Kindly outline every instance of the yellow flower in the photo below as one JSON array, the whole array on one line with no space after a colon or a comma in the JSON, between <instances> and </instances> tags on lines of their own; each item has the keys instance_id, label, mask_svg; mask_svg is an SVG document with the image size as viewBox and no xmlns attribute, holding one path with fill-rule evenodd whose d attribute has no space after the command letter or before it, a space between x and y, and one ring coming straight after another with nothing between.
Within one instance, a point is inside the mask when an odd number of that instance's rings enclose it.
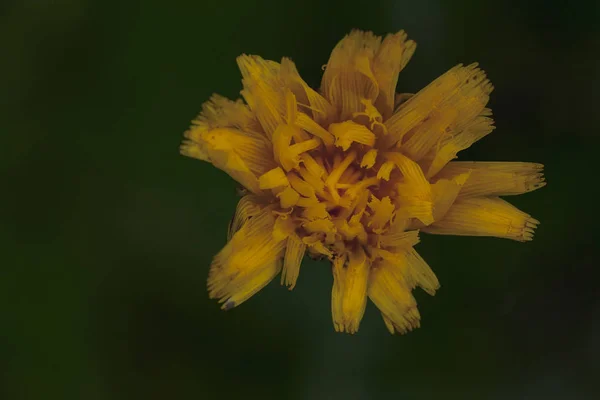
<instances>
[{"instance_id":1,"label":"yellow flower","mask_svg":"<svg viewBox=\"0 0 600 400\"><path fill-rule=\"evenodd\" d=\"M434 272L412 247L419 242L419 233L502 237L519 241L530 241L538 221L498 197L521 194L544 186L541 164L518 162L455 162L456 154L494 130L491 110L485 108L493 87L477 64L455 66L416 94L396 94L397 77L417 48L403 31L381 38L370 32L352 31L335 47L325 68L320 89L312 90L300 76L292 60L284 57L280 63L245 54L236 59L243 77L243 100L231 101L215 94L203 107L201 113L187 132L180 151L185 155L207 161L229 174L248 191L239 202L229 230L229 241L213 259L208 280L209 297L218 299L226 310L243 303L281 272L281 282L292 289L296 284L304 254L326 258L331 262L334 281L331 306L335 331L354 333L358 330L369 297L380 310L389 331L403 333L419 326L420 318L412 291L417 285L431 295L440 287Z\"/></svg>"}]
</instances>

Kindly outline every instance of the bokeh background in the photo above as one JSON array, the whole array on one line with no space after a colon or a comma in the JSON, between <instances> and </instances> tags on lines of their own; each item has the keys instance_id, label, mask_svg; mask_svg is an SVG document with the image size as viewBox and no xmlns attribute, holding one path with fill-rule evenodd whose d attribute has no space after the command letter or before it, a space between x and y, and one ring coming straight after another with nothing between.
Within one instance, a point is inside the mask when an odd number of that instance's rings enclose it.
<instances>
[{"instance_id":1,"label":"bokeh background","mask_svg":"<svg viewBox=\"0 0 600 400\"><path fill-rule=\"evenodd\" d=\"M600 15L597 2L456 0L452 1L273 1L213 0L183 1L3 0L0 4L0 204L0 399L193 399L264 398L315 399L599 399L600 310L596 251L600 80ZM378 35L403 29L419 44L415 56L400 77L399 91L414 92L459 62L479 61L496 87L491 100L498 129L461 155L462 160L538 161L546 165L547 188L509 200L542 221L534 241L526 244L501 239L425 236L417 248L438 275L443 287L433 299L417 291L423 327L405 336L390 336L374 307L370 305L357 336L334 334L330 314L331 273L327 264L306 260L297 287L291 294L275 281L246 304L226 313L207 297L205 282L211 257L221 248L237 200L233 181L212 166L178 155L182 133L213 91L236 99L242 86L234 58L245 51L276 60L289 55L309 83L317 85L331 49L351 28L374 30Z\"/></svg>"}]
</instances>

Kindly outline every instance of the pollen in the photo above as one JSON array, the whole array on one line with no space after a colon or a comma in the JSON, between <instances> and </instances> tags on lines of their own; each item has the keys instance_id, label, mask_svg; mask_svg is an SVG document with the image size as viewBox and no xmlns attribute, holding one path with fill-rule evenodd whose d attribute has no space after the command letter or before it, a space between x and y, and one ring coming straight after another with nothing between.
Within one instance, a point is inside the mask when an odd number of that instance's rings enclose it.
<instances>
[{"instance_id":1,"label":"pollen","mask_svg":"<svg viewBox=\"0 0 600 400\"><path fill-rule=\"evenodd\" d=\"M382 37L355 29L335 46L325 67L320 88L314 89L304 82L290 58L275 62L252 55L242 55L237 59L243 80L242 100L231 101L215 94L205 105L186 133L181 154L208 162L228 174L244 188L228 232L228 241L211 263L208 281L209 296L219 301L225 311L240 305L281 273L281 284L293 289L300 278L301 263L305 255L328 260L333 278L331 309L335 331L356 334L369 299L377 306L390 333L404 333L420 326L420 316L412 291L418 286L431 296L441 287L433 271L415 249L421 233L497 237L523 242L532 240L538 221L500 198L532 191L545 185L541 164L522 162L475 162L453 161L459 153L494 130L490 109L486 108L493 86L477 64L454 66L416 94L396 93L397 78L412 56L417 45L402 31Z\"/></svg>"}]
</instances>

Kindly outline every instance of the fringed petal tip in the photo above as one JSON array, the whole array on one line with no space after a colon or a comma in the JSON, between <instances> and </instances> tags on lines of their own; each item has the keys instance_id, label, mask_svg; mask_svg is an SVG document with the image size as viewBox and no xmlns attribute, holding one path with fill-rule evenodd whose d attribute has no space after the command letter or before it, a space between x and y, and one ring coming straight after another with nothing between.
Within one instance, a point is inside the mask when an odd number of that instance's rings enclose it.
<instances>
[{"instance_id":1,"label":"fringed petal tip","mask_svg":"<svg viewBox=\"0 0 600 400\"><path fill-rule=\"evenodd\" d=\"M471 198L458 199L442 219L429 226L422 228L423 232L438 234L466 236L488 236L509 239L522 242L532 240L535 229L539 222L528 214L518 209L509 203L497 197L475 197Z\"/></svg>"},{"instance_id":2,"label":"fringed petal tip","mask_svg":"<svg viewBox=\"0 0 600 400\"><path fill-rule=\"evenodd\" d=\"M383 314L382 315L385 324L388 330L392 335L396 333L402 334L406 334L420 327L420 314L416 306L411 308L399 319L394 322L388 318Z\"/></svg>"},{"instance_id":3,"label":"fringed petal tip","mask_svg":"<svg viewBox=\"0 0 600 400\"><path fill-rule=\"evenodd\" d=\"M535 231L541 222L531 217L529 217L525 222L523 230L522 238L519 241L525 242L530 241L532 241L534 236Z\"/></svg>"},{"instance_id":4,"label":"fringed petal tip","mask_svg":"<svg viewBox=\"0 0 600 400\"><path fill-rule=\"evenodd\" d=\"M184 140L181 144L179 148L179 153L187 157L194 158L205 161L207 160L207 155L205 151L196 143L189 140Z\"/></svg>"}]
</instances>

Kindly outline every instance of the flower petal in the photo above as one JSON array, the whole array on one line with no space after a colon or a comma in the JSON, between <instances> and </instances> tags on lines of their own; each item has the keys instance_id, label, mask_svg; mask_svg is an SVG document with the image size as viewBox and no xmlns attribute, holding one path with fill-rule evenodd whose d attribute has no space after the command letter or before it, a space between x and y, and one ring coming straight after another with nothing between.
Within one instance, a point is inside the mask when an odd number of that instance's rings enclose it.
<instances>
[{"instance_id":1,"label":"flower petal","mask_svg":"<svg viewBox=\"0 0 600 400\"><path fill-rule=\"evenodd\" d=\"M340 114L340 120L350 119L353 113L362 111L364 107L360 100L364 99L375 100L379 92L378 84L371 68L371 63L381 43L381 38L372 33L354 30L338 43L332 52L324 73L321 86L321 91L333 106L337 108Z\"/></svg>"},{"instance_id":2,"label":"flower petal","mask_svg":"<svg viewBox=\"0 0 600 400\"><path fill-rule=\"evenodd\" d=\"M259 201L259 197L252 195L246 195L239 200L234 217L231 221L228 231L228 242L232 238L235 233L250 219L260 214L262 209L264 206Z\"/></svg>"},{"instance_id":3,"label":"flower petal","mask_svg":"<svg viewBox=\"0 0 600 400\"><path fill-rule=\"evenodd\" d=\"M378 152L377 149L369 149L364 155L360 164L361 168L364 168L369 169L373 167L376 161Z\"/></svg>"},{"instance_id":4,"label":"flower petal","mask_svg":"<svg viewBox=\"0 0 600 400\"><path fill-rule=\"evenodd\" d=\"M442 220L438 221L431 225L423 228L423 232L436 234L482 236L491 236L519 241L529 241L533 239L533 232L540 222L500 198L491 198L477 197L473 198L458 199L449 210Z\"/></svg>"},{"instance_id":5,"label":"flower petal","mask_svg":"<svg viewBox=\"0 0 600 400\"><path fill-rule=\"evenodd\" d=\"M286 284L291 291L295 287L297 279L299 275L299 271L304 254L305 254L306 246L300 239L294 236L289 236L284 259L284 264L281 279L281 284Z\"/></svg>"},{"instance_id":6,"label":"flower petal","mask_svg":"<svg viewBox=\"0 0 600 400\"><path fill-rule=\"evenodd\" d=\"M290 187L286 187L285 189L277 194L278 199L279 197L281 208L286 209L292 207L297 204L300 199L300 195L297 191Z\"/></svg>"},{"instance_id":7,"label":"flower petal","mask_svg":"<svg viewBox=\"0 0 600 400\"><path fill-rule=\"evenodd\" d=\"M385 247L400 248L410 248L414 246L419 243L418 230L411 230L409 231L392 231L385 234L379 237L381 246Z\"/></svg>"},{"instance_id":8,"label":"flower petal","mask_svg":"<svg viewBox=\"0 0 600 400\"><path fill-rule=\"evenodd\" d=\"M395 34L386 35L373 61L373 73L378 83L380 90L379 95L375 102L376 107L382 112L384 120L390 117L394 108L395 96L395 92L398 80L398 75L407 64L416 49L416 43L411 40L406 41L407 35L403 30Z\"/></svg>"},{"instance_id":9,"label":"flower petal","mask_svg":"<svg viewBox=\"0 0 600 400\"><path fill-rule=\"evenodd\" d=\"M218 168L223 170L246 188L254 193L260 193L257 176L261 175L275 166L271 150L264 141L246 135L241 131L231 128L208 129L201 126L196 126L185 133L186 137L190 139L199 153L191 154L188 143L182 151L185 155L193 155L202 160L208 161Z\"/></svg>"},{"instance_id":10,"label":"flower petal","mask_svg":"<svg viewBox=\"0 0 600 400\"><path fill-rule=\"evenodd\" d=\"M281 123L286 112L285 94L283 88L286 86L280 76L280 64L273 61L265 60L258 56L243 54L236 59L243 78L242 82L244 87L241 93L262 126L268 138L270 138L277 127Z\"/></svg>"},{"instance_id":11,"label":"flower petal","mask_svg":"<svg viewBox=\"0 0 600 400\"><path fill-rule=\"evenodd\" d=\"M434 221L433 212L433 202L430 184L426 179L419 165L404 155L398 152L387 152L384 157L390 161L394 162L402 174L404 178L402 182L397 185L398 189L398 196L395 200L398 211L397 215L401 218L418 218L423 224L428 225Z\"/></svg>"},{"instance_id":12,"label":"flower petal","mask_svg":"<svg viewBox=\"0 0 600 400\"><path fill-rule=\"evenodd\" d=\"M391 201L389 196L384 196L381 200L371 194L371 199L368 205L372 211L372 215L368 219L367 226L375 230L381 231L384 227L392 218L395 208Z\"/></svg>"},{"instance_id":13,"label":"flower petal","mask_svg":"<svg viewBox=\"0 0 600 400\"><path fill-rule=\"evenodd\" d=\"M422 288L425 292L431 295L435 295L436 290L440 287L439 282L436 276L429 266L413 247L404 245L404 246L394 248L392 251L378 249L375 253L382 258L385 262L392 264L389 268L393 268L394 273L402 277L405 283L412 289L418 286Z\"/></svg>"},{"instance_id":14,"label":"flower petal","mask_svg":"<svg viewBox=\"0 0 600 400\"><path fill-rule=\"evenodd\" d=\"M433 296L440 286L439 282L435 274L427 263L413 247L404 253L408 264L408 271L415 284L425 291L428 294Z\"/></svg>"},{"instance_id":15,"label":"flower petal","mask_svg":"<svg viewBox=\"0 0 600 400\"><path fill-rule=\"evenodd\" d=\"M355 142L371 147L375 144L375 134L366 127L352 121L347 121L339 123L334 123L329 126L329 131L336 138L335 145L342 148L345 152L348 150L351 144Z\"/></svg>"},{"instance_id":16,"label":"flower petal","mask_svg":"<svg viewBox=\"0 0 600 400\"><path fill-rule=\"evenodd\" d=\"M228 310L241 304L247 300L263 288L274 279L281 270L281 260L279 259L263 266L259 269L257 269L255 274L248 276L242 281L233 280L229 285L229 289L232 294L225 300L223 299L219 302L223 302L222 309Z\"/></svg>"},{"instance_id":17,"label":"flower petal","mask_svg":"<svg viewBox=\"0 0 600 400\"><path fill-rule=\"evenodd\" d=\"M220 302L224 302L223 308L228 309L240 304L266 285L281 269L281 259L284 251L285 241L274 238L273 231L275 220L270 207L265 207L254 217L248 220L233 236L224 248L215 256L211 265L208 281L209 297L218 298Z\"/></svg>"},{"instance_id":18,"label":"flower petal","mask_svg":"<svg viewBox=\"0 0 600 400\"><path fill-rule=\"evenodd\" d=\"M545 180L542 172L543 168L542 164L522 162L450 162L442 171L436 175L436 178L452 178L465 173L471 174L459 193L459 198L489 196L500 196L521 194L535 190L545 186Z\"/></svg>"},{"instance_id":19,"label":"flower petal","mask_svg":"<svg viewBox=\"0 0 600 400\"><path fill-rule=\"evenodd\" d=\"M476 64L472 64L466 67L459 65L449 70L400 106L396 113L385 123L388 133L382 140L382 145L389 148L398 143L404 146L408 146L407 150L412 157L420 158L440 139L446 134L452 134L459 127L469 123L482 112L489 99L489 94L493 88L482 70L478 69ZM436 129L430 129L432 124Z\"/></svg>"},{"instance_id":20,"label":"flower petal","mask_svg":"<svg viewBox=\"0 0 600 400\"><path fill-rule=\"evenodd\" d=\"M424 166L424 171L427 171L426 176L428 178L435 176L447 163L456 157L458 152L467 148L494 130L493 119L489 117L492 114L485 108L484 112L469 123L457 130L456 134L444 136L432 150L421 160L420 164Z\"/></svg>"},{"instance_id":21,"label":"flower petal","mask_svg":"<svg viewBox=\"0 0 600 400\"><path fill-rule=\"evenodd\" d=\"M209 100L202 105L202 111L198 117L192 121L194 125L201 125L206 124L210 129L221 128L236 128L253 137L265 138L262 127L249 107L240 99L233 101L214 93Z\"/></svg>"},{"instance_id":22,"label":"flower petal","mask_svg":"<svg viewBox=\"0 0 600 400\"><path fill-rule=\"evenodd\" d=\"M438 221L443 218L463 189L466 183L470 178L470 172L467 172L455 175L450 179L441 179L431 185L434 206L433 215L435 220Z\"/></svg>"},{"instance_id":23,"label":"flower petal","mask_svg":"<svg viewBox=\"0 0 600 400\"><path fill-rule=\"evenodd\" d=\"M280 74L285 84L294 94L300 104L309 109L313 120L318 124L326 126L333 121L336 115L335 107L330 104L326 99L313 89L303 80L298 72L294 63L289 58L282 58Z\"/></svg>"},{"instance_id":24,"label":"flower petal","mask_svg":"<svg viewBox=\"0 0 600 400\"><path fill-rule=\"evenodd\" d=\"M349 254L349 258L346 268L343 263L334 261L333 265L334 285L332 291L332 310L335 329L339 332L345 332L353 334L357 332L365 310L367 295L367 286L370 262L361 246Z\"/></svg>"},{"instance_id":25,"label":"flower petal","mask_svg":"<svg viewBox=\"0 0 600 400\"><path fill-rule=\"evenodd\" d=\"M405 333L419 326L420 317L416 307L416 302L411 293L411 289L406 283L402 276L396 272L397 267L391 264L383 262L371 269L369 280L368 296L379 309L381 311L389 331L393 334L396 330L401 333Z\"/></svg>"},{"instance_id":26,"label":"flower petal","mask_svg":"<svg viewBox=\"0 0 600 400\"><path fill-rule=\"evenodd\" d=\"M284 171L279 167L277 167L265 173L259 177L259 184L261 189L270 189L282 187L286 187L290 185L289 181Z\"/></svg>"}]
</instances>

